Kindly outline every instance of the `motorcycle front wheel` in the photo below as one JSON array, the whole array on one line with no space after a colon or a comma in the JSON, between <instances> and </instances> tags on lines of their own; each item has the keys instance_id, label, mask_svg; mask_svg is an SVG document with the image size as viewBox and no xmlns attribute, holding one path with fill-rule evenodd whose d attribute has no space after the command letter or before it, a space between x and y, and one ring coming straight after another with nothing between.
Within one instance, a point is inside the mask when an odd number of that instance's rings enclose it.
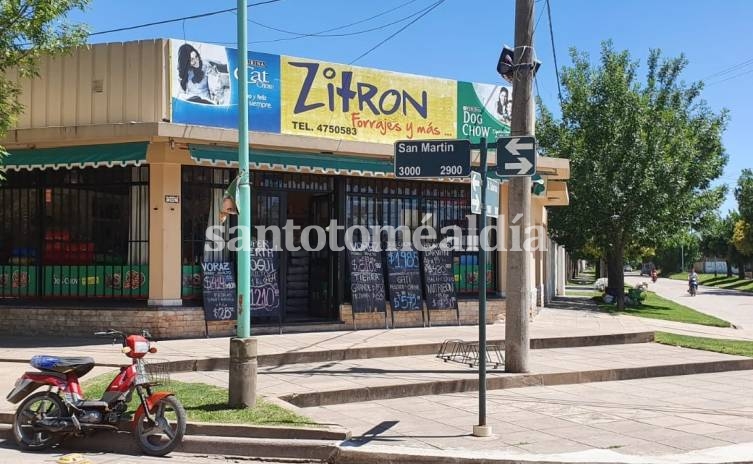
<instances>
[{"instance_id":1,"label":"motorcycle front wheel","mask_svg":"<svg viewBox=\"0 0 753 464\"><path fill-rule=\"evenodd\" d=\"M169 396L161 399L155 407L153 415L154 421L150 421L144 414L138 420L135 431L138 444L144 453L153 456L163 456L171 452L180 444L185 433L186 425L186 413L180 401L175 396Z\"/></svg>"},{"instance_id":2,"label":"motorcycle front wheel","mask_svg":"<svg viewBox=\"0 0 753 464\"><path fill-rule=\"evenodd\" d=\"M68 416L67 409L61 399L55 394L48 392L38 392L28 397L18 408L13 423L13 433L15 441L22 450L29 451L43 450L59 444L63 437L59 434L40 430L35 426L36 422L46 419L63 419Z\"/></svg>"}]
</instances>

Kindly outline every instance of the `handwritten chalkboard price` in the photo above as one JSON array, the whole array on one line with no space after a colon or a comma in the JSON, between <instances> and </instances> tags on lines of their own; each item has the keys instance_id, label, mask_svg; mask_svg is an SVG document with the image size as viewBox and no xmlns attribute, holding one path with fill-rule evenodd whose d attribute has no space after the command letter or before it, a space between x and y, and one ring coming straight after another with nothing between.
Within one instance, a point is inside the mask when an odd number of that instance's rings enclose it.
<instances>
[{"instance_id":1,"label":"handwritten chalkboard price","mask_svg":"<svg viewBox=\"0 0 753 464\"><path fill-rule=\"evenodd\" d=\"M420 268L420 264L418 252L412 249L387 250L388 285L389 289L390 301L393 311L418 311L422 310L422 298Z\"/></svg>"},{"instance_id":2,"label":"handwritten chalkboard price","mask_svg":"<svg viewBox=\"0 0 753 464\"><path fill-rule=\"evenodd\" d=\"M455 280L453 270L453 259L452 252L436 247L427 250L423 252L423 260L424 280L427 308L431 310L442 309L457 309L458 305L455 286Z\"/></svg>"},{"instance_id":3,"label":"handwritten chalkboard price","mask_svg":"<svg viewBox=\"0 0 753 464\"><path fill-rule=\"evenodd\" d=\"M381 253L370 249L359 250L355 249L349 251L352 305L352 313L386 312L386 306L384 288L384 282Z\"/></svg>"},{"instance_id":4,"label":"handwritten chalkboard price","mask_svg":"<svg viewBox=\"0 0 753 464\"><path fill-rule=\"evenodd\" d=\"M227 262L218 262L216 263L202 263L202 283L205 320L210 321L214 321L231 320L236 318L236 284L233 272L233 267L231 263Z\"/></svg>"}]
</instances>

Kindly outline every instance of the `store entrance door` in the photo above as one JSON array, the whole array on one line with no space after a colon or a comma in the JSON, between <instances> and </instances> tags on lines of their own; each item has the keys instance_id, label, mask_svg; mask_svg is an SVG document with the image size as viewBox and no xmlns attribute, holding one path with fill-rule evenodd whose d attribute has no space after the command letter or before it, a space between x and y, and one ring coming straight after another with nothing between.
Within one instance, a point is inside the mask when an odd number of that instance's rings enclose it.
<instances>
[{"instance_id":1,"label":"store entrance door","mask_svg":"<svg viewBox=\"0 0 753 464\"><path fill-rule=\"evenodd\" d=\"M330 245L325 237L325 246L320 250L310 252L309 295L309 303L310 313L316 317L327 318L335 317L333 303L335 275L334 276L336 254L332 251ZM334 194L329 194L313 195L311 200L310 217L311 225L319 226L327 233L330 221L334 216ZM315 238L309 241L314 242Z\"/></svg>"},{"instance_id":2,"label":"store entrance door","mask_svg":"<svg viewBox=\"0 0 753 464\"><path fill-rule=\"evenodd\" d=\"M327 237L320 232L311 231L306 234L307 240L302 241L302 231L310 226L317 226L325 229L330 222L332 203L332 193L318 194L307 192L286 192L287 198L286 221L291 221L296 226L292 234L292 243L298 250L284 250L286 281L285 293L286 301L285 322L300 322L327 319L331 318L332 291L334 279L332 275L333 263L330 249L326 245L320 250L315 251L320 240Z\"/></svg>"},{"instance_id":3,"label":"store entrance door","mask_svg":"<svg viewBox=\"0 0 753 464\"><path fill-rule=\"evenodd\" d=\"M280 237L282 250L280 254L280 267L278 276L282 309L282 321L287 322L308 322L330 320L336 316L333 311L335 255L327 244L319 251L310 251L317 248L317 243L322 233L311 231L308 235L309 250L305 249L301 240L301 233L307 226L318 226L325 230L334 214L334 195L330 193L316 193L284 190L280 191L258 191L254 193L255 202L253 226L277 226L281 228ZM286 232L282 228L289 221L293 222L292 237L286 237ZM272 232L268 231L265 237L256 237L257 240L265 239L272 242L273 238ZM287 241L298 250L289 249Z\"/></svg>"}]
</instances>

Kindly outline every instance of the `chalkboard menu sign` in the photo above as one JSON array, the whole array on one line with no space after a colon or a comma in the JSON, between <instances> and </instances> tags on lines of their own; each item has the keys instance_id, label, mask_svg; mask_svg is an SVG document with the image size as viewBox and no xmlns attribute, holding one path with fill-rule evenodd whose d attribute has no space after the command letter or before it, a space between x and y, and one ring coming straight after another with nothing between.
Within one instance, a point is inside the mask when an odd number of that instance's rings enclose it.
<instances>
[{"instance_id":1,"label":"chalkboard menu sign","mask_svg":"<svg viewBox=\"0 0 753 464\"><path fill-rule=\"evenodd\" d=\"M370 249L360 251L356 250L349 250L352 309L353 313L386 312L386 304L384 296L384 282L381 253Z\"/></svg>"},{"instance_id":2,"label":"chalkboard menu sign","mask_svg":"<svg viewBox=\"0 0 753 464\"><path fill-rule=\"evenodd\" d=\"M387 251L388 282L390 301L393 311L407 311L422 310L422 296L419 255L417 251L413 250L404 250L400 249Z\"/></svg>"},{"instance_id":3,"label":"chalkboard menu sign","mask_svg":"<svg viewBox=\"0 0 753 464\"><path fill-rule=\"evenodd\" d=\"M280 250L274 250L269 241L252 241L250 270L251 276L251 297L250 306L252 315L260 317L279 314L281 307L279 279Z\"/></svg>"},{"instance_id":4,"label":"chalkboard menu sign","mask_svg":"<svg viewBox=\"0 0 753 464\"><path fill-rule=\"evenodd\" d=\"M228 262L218 262L216 263L202 263L202 276L203 304L205 315L205 320L210 321L227 320L236 319L236 284L233 272L233 265Z\"/></svg>"},{"instance_id":5,"label":"chalkboard menu sign","mask_svg":"<svg viewBox=\"0 0 753 464\"><path fill-rule=\"evenodd\" d=\"M424 278L426 301L428 309L457 309L458 305L455 287L455 280L453 270L453 259L452 252L448 250L443 250L439 247L423 251L423 262Z\"/></svg>"}]
</instances>

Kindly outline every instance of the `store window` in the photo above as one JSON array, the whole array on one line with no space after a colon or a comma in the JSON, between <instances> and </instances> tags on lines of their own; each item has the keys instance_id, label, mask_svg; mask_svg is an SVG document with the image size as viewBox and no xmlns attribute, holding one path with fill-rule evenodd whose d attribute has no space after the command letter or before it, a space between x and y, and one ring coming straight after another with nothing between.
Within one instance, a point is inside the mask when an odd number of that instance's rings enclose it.
<instances>
[{"instance_id":1,"label":"store window","mask_svg":"<svg viewBox=\"0 0 753 464\"><path fill-rule=\"evenodd\" d=\"M354 177L347 180L346 195L346 209L347 225L407 227L411 233L423 224L432 226L437 232L440 240L446 237L440 230L449 226L457 226L467 239L472 224L467 223L470 213L470 194L468 185L456 183L434 183L426 182L367 179ZM469 296L478 294L478 281L480 273L478 267L478 250L456 251L454 257L454 272L458 292ZM497 291L497 262L493 252L487 252L487 287L490 293ZM345 286L345 296L348 301L350 284L348 280ZM496 245L496 234L491 237L492 245ZM490 217L489 224L496 225L496 219Z\"/></svg>"},{"instance_id":2,"label":"store window","mask_svg":"<svg viewBox=\"0 0 753 464\"><path fill-rule=\"evenodd\" d=\"M81 169L8 172L5 180L0 186L0 297L48 297L77 298L81 297L148 298L148 247L149 221L148 167L114 167Z\"/></svg>"}]
</instances>

